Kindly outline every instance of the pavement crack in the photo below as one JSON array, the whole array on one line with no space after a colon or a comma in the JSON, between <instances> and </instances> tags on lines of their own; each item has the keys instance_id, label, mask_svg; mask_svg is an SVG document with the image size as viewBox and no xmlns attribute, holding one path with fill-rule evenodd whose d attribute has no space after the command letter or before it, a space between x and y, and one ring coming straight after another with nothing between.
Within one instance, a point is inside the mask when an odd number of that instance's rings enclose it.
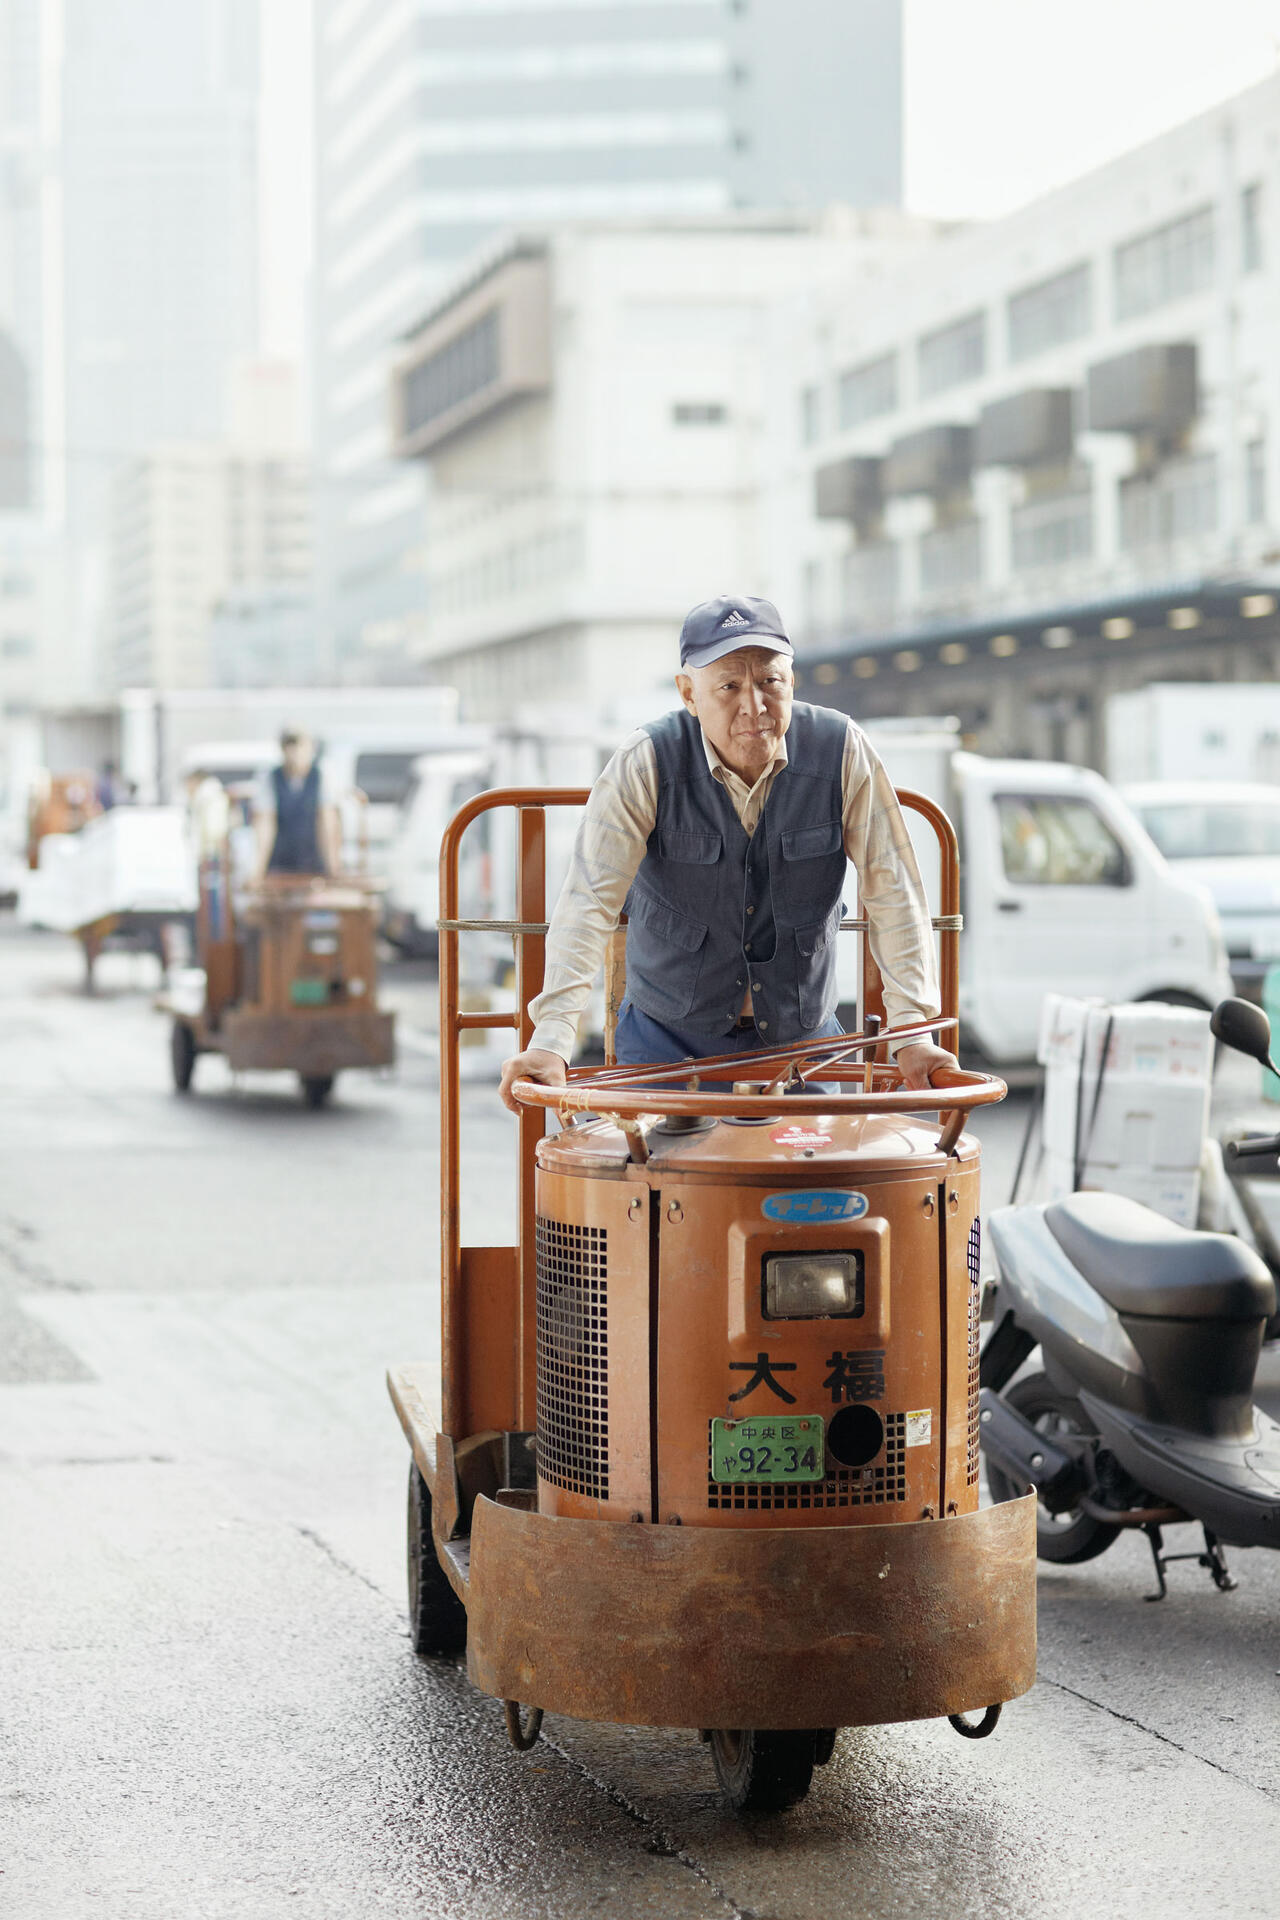
<instances>
[{"instance_id":1,"label":"pavement crack","mask_svg":"<svg viewBox=\"0 0 1280 1920\"><path fill-rule=\"evenodd\" d=\"M294 1529L298 1535L314 1546L336 1567L359 1582L380 1599L395 1608L396 1603L377 1583L357 1567L338 1554L321 1535L310 1527L295 1524Z\"/></svg>"},{"instance_id":2,"label":"pavement crack","mask_svg":"<svg viewBox=\"0 0 1280 1920\"><path fill-rule=\"evenodd\" d=\"M725 1908L732 1920L757 1920L751 1910L738 1905L727 1891L714 1880L704 1866L634 1801L544 1731L541 1737L544 1744L577 1770L611 1802L648 1835L646 1850L650 1855L672 1859L692 1873Z\"/></svg>"},{"instance_id":3,"label":"pavement crack","mask_svg":"<svg viewBox=\"0 0 1280 1920\"><path fill-rule=\"evenodd\" d=\"M1261 1785L1191 1747L1187 1746L1136 1717L1066 1684L1039 1674L1036 1683L1050 1687L1101 1711L1120 1722L1145 1733L1158 1742L1224 1776L1235 1784L1245 1786L1271 1800L1280 1798L1273 1789Z\"/></svg>"}]
</instances>

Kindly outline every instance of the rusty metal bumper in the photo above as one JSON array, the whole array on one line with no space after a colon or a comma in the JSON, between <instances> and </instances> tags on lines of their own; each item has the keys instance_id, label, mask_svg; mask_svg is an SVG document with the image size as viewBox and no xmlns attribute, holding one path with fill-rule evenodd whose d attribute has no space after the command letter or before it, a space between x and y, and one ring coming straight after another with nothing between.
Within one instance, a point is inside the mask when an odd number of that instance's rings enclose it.
<instances>
[{"instance_id":1,"label":"rusty metal bumper","mask_svg":"<svg viewBox=\"0 0 1280 1920\"><path fill-rule=\"evenodd\" d=\"M393 1014L355 1009L267 1013L237 1008L224 1015L218 1041L233 1070L293 1070L305 1076L326 1076L348 1068L369 1068L390 1065L395 1059Z\"/></svg>"},{"instance_id":2,"label":"rusty metal bumper","mask_svg":"<svg viewBox=\"0 0 1280 1920\"><path fill-rule=\"evenodd\" d=\"M468 1587L468 1669L473 1682L490 1695L589 1720L638 1725L777 1729L882 1724L977 1710L1026 1692L1035 1678L1035 1498L1028 1497L943 1520L834 1528L740 1529L657 1526L561 1518L475 1501Z\"/></svg>"}]
</instances>

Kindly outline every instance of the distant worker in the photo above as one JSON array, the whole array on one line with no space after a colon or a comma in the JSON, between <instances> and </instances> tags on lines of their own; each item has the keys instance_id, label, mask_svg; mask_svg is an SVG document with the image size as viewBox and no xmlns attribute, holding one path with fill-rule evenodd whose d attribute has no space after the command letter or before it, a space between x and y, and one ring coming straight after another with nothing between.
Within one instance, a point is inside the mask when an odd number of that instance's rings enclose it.
<instances>
[{"instance_id":1,"label":"distant worker","mask_svg":"<svg viewBox=\"0 0 1280 1920\"><path fill-rule=\"evenodd\" d=\"M342 835L340 813L329 787L312 738L303 731L287 729L279 736L283 763L271 771L263 784L256 809L259 878L265 873L333 875L341 869Z\"/></svg>"},{"instance_id":2,"label":"distant worker","mask_svg":"<svg viewBox=\"0 0 1280 1920\"><path fill-rule=\"evenodd\" d=\"M535 1025L531 1046L505 1063L500 1093L513 1112L515 1078L563 1085L580 1015L621 912L628 914L625 997L617 1024L616 1049L622 1065L735 1052L838 1034L835 949L848 865L855 864L891 1029L937 1018L939 998L930 915L909 835L891 780L863 732L846 714L793 701L793 648L775 606L756 597L723 596L692 609L680 635L679 709L625 739L594 785L578 831L569 874L552 917L546 945L545 989L530 1006ZM956 1068L954 1056L925 1037L894 1044L888 1041L907 1087L924 1089L935 1071Z\"/></svg>"},{"instance_id":3,"label":"distant worker","mask_svg":"<svg viewBox=\"0 0 1280 1920\"><path fill-rule=\"evenodd\" d=\"M118 805L127 803L131 797L129 787L121 778L117 764L109 759L102 762L95 784L95 795L99 808L104 812L109 811Z\"/></svg>"}]
</instances>

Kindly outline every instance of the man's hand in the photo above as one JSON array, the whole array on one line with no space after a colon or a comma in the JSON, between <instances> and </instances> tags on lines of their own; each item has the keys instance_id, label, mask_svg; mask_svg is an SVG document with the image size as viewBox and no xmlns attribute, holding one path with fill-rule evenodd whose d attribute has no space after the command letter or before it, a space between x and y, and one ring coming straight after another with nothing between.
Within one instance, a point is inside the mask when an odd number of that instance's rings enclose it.
<instances>
[{"instance_id":1,"label":"man's hand","mask_svg":"<svg viewBox=\"0 0 1280 1920\"><path fill-rule=\"evenodd\" d=\"M895 1056L898 1069L902 1073L905 1087L911 1090L924 1090L933 1084L932 1074L941 1069L959 1071L959 1064L954 1055L929 1040L906 1044L899 1048Z\"/></svg>"},{"instance_id":2,"label":"man's hand","mask_svg":"<svg viewBox=\"0 0 1280 1920\"><path fill-rule=\"evenodd\" d=\"M510 1089L516 1080L531 1080L545 1085L564 1086L567 1080L566 1062L558 1055L547 1050L531 1049L508 1059L503 1066L500 1085L500 1097L510 1111L518 1114L521 1110Z\"/></svg>"}]
</instances>

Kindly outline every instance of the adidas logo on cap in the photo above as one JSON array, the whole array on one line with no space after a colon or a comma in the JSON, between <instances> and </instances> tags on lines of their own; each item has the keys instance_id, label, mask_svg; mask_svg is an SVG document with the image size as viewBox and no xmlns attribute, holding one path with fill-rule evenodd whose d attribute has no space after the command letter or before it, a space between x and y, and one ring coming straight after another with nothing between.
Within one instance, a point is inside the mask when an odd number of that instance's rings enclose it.
<instances>
[{"instance_id":1,"label":"adidas logo on cap","mask_svg":"<svg viewBox=\"0 0 1280 1920\"><path fill-rule=\"evenodd\" d=\"M727 614L720 624L722 628L737 626L749 626L753 623L736 609Z\"/></svg>"}]
</instances>

